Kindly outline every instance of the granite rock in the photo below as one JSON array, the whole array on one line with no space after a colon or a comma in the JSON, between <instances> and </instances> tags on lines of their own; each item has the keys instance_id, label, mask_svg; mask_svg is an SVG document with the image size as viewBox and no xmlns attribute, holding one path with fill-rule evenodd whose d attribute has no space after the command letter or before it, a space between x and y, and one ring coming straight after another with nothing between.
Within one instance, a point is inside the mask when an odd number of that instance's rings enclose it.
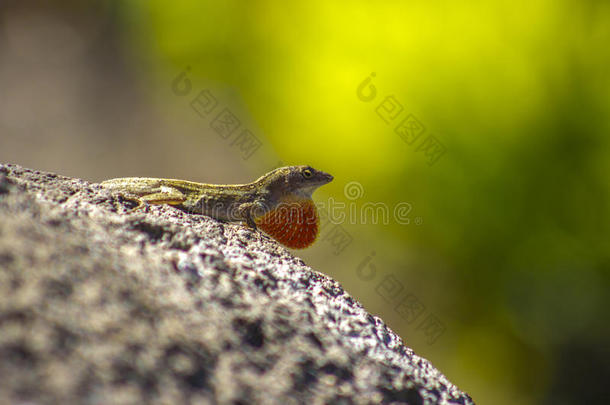
<instances>
[{"instance_id":1,"label":"granite rock","mask_svg":"<svg viewBox=\"0 0 610 405\"><path fill-rule=\"evenodd\" d=\"M85 181L10 165L0 165L0 403L162 404L368 404L381 403L436 404L473 404L471 400L426 360L413 353L381 319L370 314L333 279L314 270L269 237L238 224L222 223L206 216L190 215L169 206L152 206L134 213L126 213L134 204Z\"/></svg>"}]
</instances>

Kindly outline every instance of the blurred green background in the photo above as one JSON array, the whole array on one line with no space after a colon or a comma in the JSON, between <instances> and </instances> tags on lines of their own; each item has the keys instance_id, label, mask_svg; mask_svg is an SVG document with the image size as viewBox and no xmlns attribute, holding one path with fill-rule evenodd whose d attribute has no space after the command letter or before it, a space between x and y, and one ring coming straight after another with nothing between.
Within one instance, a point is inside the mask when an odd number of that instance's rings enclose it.
<instances>
[{"instance_id":1,"label":"blurred green background","mask_svg":"<svg viewBox=\"0 0 610 405\"><path fill-rule=\"evenodd\" d=\"M248 182L278 165L309 164L334 175L336 180L314 194L316 201L343 203L359 217L336 222L326 221L319 240L312 248L295 253L316 269L337 279L366 309L384 319L418 354L431 360L450 380L482 404L576 404L609 402L610 340L607 311L610 306L610 3L599 1L542 0L509 2L419 1L183 1L136 0L125 2L111 1L2 2L0 16L0 160L96 181L121 176L173 177L206 182ZM363 207L372 203L408 207L408 220L362 221ZM229 135L216 132L213 121L226 107L241 124ZM394 129L409 115L418 121L404 140ZM397 105L383 104L390 95ZM423 147L437 141L437 150ZM212 96L214 105L201 101Z\"/></svg>"}]
</instances>

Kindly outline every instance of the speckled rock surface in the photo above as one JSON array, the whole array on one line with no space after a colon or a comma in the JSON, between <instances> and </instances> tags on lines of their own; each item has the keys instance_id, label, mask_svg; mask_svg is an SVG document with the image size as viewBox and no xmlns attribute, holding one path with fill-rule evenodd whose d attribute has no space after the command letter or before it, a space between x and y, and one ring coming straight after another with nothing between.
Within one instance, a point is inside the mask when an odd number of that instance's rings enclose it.
<instances>
[{"instance_id":1,"label":"speckled rock surface","mask_svg":"<svg viewBox=\"0 0 610 405\"><path fill-rule=\"evenodd\" d=\"M388 403L431 404L471 404L471 399L452 384L426 360L415 355L382 321L366 312L336 281L315 271L271 239L237 224L220 223L208 217L189 215L169 206L153 206L146 212L124 214L130 203L84 181L31 170L12 165L0 165L0 399L3 403L166 404L350 404Z\"/></svg>"}]
</instances>

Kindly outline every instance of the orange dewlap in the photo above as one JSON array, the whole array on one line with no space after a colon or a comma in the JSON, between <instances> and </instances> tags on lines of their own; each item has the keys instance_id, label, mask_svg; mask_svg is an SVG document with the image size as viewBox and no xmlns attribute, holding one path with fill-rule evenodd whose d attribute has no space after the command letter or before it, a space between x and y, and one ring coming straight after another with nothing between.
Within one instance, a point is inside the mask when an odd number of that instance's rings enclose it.
<instances>
[{"instance_id":1,"label":"orange dewlap","mask_svg":"<svg viewBox=\"0 0 610 405\"><path fill-rule=\"evenodd\" d=\"M278 207L255 220L257 227L259 228L287 247L297 249L302 249L311 245L317 238L319 227L319 220L315 204L311 199L290 199L278 205Z\"/></svg>"}]
</instances>

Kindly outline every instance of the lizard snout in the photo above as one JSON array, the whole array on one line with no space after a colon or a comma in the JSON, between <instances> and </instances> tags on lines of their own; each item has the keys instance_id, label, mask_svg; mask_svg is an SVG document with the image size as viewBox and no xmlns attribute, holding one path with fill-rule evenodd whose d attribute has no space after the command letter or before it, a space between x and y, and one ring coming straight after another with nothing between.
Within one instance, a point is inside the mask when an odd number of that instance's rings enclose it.
<instances>
[{"instance_id":1,"label":"lizard snout","mask_svg":"<svg viewBox=\"0 0 610 405\"><path fill-rule=\"evenodd\" d=\"M331 182L334 178L333 176L327 173L323 172L319 172L320 174L321 184L326 184Z\"/></svg>"}]
</instances>

